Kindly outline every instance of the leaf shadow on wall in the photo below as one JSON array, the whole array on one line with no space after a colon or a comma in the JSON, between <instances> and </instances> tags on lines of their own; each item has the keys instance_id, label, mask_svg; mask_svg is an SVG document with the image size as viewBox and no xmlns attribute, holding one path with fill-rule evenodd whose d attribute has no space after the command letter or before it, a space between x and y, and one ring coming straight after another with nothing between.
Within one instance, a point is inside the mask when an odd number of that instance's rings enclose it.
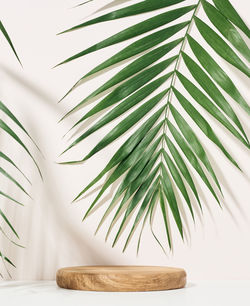
<instances>
[{"instance_id":1,"label":"leaf shadow on wall","mask_svg":"<svg viewBox=\"0 0 250 306\"><path fill-rule=\"evenodd\" d=\"M57 171L63 173L62 166L55 164L54 158L59 152L45 152L45 159L30 145L32 153L41 167L44 177L44 182L42 183L34 169L30 178L33 183L32 194L35 199L34 201L24 201L28 204L24 207L21 206L23 218L20 217L20 208L13 207L10 211L13 223L20 231L21 243L26 246L25 250L15 247L7 242L3 244L7 254L11 254L11 258L17 265L17 269L11 271L14 279L54 279L56 270L63 265L71 265L91 264L95 265L102 264L109 265L117 263L114 258L110 259L100 250L89 243L85 237L84 232L77 231L73 225L73 215L70 216L72 209L65 200L63 192L67 185L67 181L63 182L64 186L58 185L56 175ZM63 112L62 106L56 104L56 99L35 84L27 81L5 66L0 67L12 80L23 87L35 97L34 103L43 103L46 107L47 113L57 114ZM37 122L27 111L24 115L25 120L24 124L31 133L33 138L42 141L46 133L42 131ZM57 127L57 121L53 116L45 118L48 124ZM14 186L9 185L9 193L19 196ZM18 159L26 158L21 148L17 155ZM55 142L60 141L60 136L57 139L49 140ZM8 205L6 204L6 213L8 214ZM30 167L33 167L31 160ZM63 175L67 180L67 175ZM42 152L45 148L41 147ZM49 137L53 137L52 133Z\"/></svg>"}]
</instances>

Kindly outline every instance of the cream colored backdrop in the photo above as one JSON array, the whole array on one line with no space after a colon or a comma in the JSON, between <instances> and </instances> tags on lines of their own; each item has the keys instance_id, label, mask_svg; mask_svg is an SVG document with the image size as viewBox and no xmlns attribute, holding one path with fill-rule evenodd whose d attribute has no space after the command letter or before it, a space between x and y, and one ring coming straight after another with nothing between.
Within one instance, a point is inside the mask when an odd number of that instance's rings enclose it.
<instances>
[{"instance_id":1,"label":"cream colored backdrop","mask_svg":"<svg viewBox=\"0 0 250 306\"><path fill-rule=\"evenodd\" d=\"M223 211L219 208L204 186L200 185L204 210L203 219L198 218L194 226L187 212L186 218L190 225L186 232L186 244L182 243L173 224L172 234L175 240L173 252L166 256L153 239L149 227L145 229L139 256L135 257L138 230L124 255L122 251L126 231L115 248L111 248L111 240L105 243L104 238L108 222L95 237L95 228L105 208L103 204L85 223L80 222L95 193L75 204L69 204L73 198L101 169L124 139L123 137L81 166L57 166L56 161L83 157L114 123L93 135L86 141L60 159L58 157L67 144L66 139L61 138L84 110L61 123L57 123L62 115L105 80L119 70L122 66L113 69L84 84L60 104L56 103L75 81L97 64L127 44L127 42L92 54L86 57L54 69L52 67L69 56L143 18L139 16L91 27L57 37L55 34L76 24L110 1L97 0L88 5L72 9L80 1L70 0L7 0L0 0L0 16L15 45L24 67L20 67L6 43L1 36L0 69L0 97L18 116L36 140L45 155L44 160L27 139L25 143L29 146L40 164L44 175L44 182L42 183L32 162L16 144L0 133L0 145L12 156L31 179L33 183L32 188L26 185L35 200L30 200L1 177L1 186L26 203L25 207L18 207L1 198L1 205L12 221L20 235L20 242L26 249L17 248L1 237L1 248L17 264L17 269L10 269L14 279L54 279L57 268L70 265L103 264L167 265L184 267L188 272L190 279L249 279L250 275L250 187L249 183L250 171L249 154L243 146L224 131L215 121L211 121L219 136L244 170L244 175L231 166L213 144L198 133L216 167L224 192ZM233 80L246 98L249 94L249 81L232 67L219 60L226 71L233 71ZM243 18L249 20L250 4L246 1L231 0ZM154 229L163 243L167 245L164 233L161 215L156 212ZM248 116L229 98L233 107L237 112L250 137ZM195 29L191 33L199 39L199 35ZM105 200L110 199L111 190L106 195ZM118 1L121 7L125 5L125 1ZM187 0L187 4L196 2ZM187 16L179 20L187 20ZM198 13L203 16L202 10ZM216 57L213 51L209 50Z\"/></svg>"}]
</instances>

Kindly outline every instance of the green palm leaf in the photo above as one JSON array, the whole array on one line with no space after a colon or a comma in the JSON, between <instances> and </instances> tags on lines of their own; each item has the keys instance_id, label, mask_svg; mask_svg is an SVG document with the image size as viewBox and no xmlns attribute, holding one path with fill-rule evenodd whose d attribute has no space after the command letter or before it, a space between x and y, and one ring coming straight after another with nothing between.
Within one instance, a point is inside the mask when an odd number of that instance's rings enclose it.
<instances>
[{"instance_id":1,"label":"green palm leaf","mask_svg":"<svg viewBox=\"0 0 250 306\"><path fill-rule=\"evenodd\" d=\"M94 74L112 66L134 56L157 45L166 40L181 30L189 24L189 22L185 22L178 24L165 29L160 30L140 39L126 47L122 50L110 58L105 61L94 68L89 72L82 77L79 81L75 83L71 89L66 93L60 101L66 97L77 85L88 77ZM118 74L121 75L122 71Z\"/></svg>"},{"instance_id":2,"label":"green palm leaf","mask_svg":"<svg viewBox=\"0 0 250 306\"><path fill-rule=\"evenodd\" d=\"M122 9L114 10L95 18L95 17L64 32L81 29L91 25L145 13L154 12L154 16L127 28L91 46L63 61L60 65L71 61L106 47L135 38L133 43L128 42L127 46L88 72L82 73L83 77L70 88L63 98L70 94L76 87L93 75L134 56L133 60L127 64L111 78L102 84L67 112L63 119L84 108L90 100L104 94L107 89L112 90L77 120L72 129L80 127L83 122L102 111L104 115L76 136L63 153L88 140L88 137L117 118L118 122L82 159L61 163L66 164L82 163L122 136L126 139L104 168L73 200L78 200L91 188L107 174L109 174L101 189L85 213L83 220L90 215L103 195L115 181L118 185L109 204L106 208L97 227L96 233L107 219L108 215L113 214L106 236L106 240L121 217L121 222L115 235L113 246L116 244L130 218L136 213L122 251L125 251L138 226L142 223L137 246L138 253L144 227L148 220L153 235L160 247L165 250L153 229L153 214L158 205L163 218L168 248L172 248L169 218L173 219L182 238L184 231L183 216L179 201L184 200L193 220L195 216L192 201L189 194L191 191L202 210L202 205L197 187L192 178L194 171L219 205L224 185L219 181L201 136L197 136L200 130L214 145L218 147L231 164L239 168L238 163L217 135L216 130L211 128L210 121L212 116L219 124L249 149L249 142L243 126L223 91L232 98L250 115L250 108L245 99L217 59L211 56L208 48L203 46L204 41L222 60L232 65L248 77L250 70L245 60L249 61L250 55L247 45L236 28L236 26L249 36L250 31L228 0L213 1L213 5L204 0L194 0L194 5L185 6L184 1L160 1L146 0L135 3L132 1ZM198 16L198 9L201 4L209 21L201 20ZM191 25L195 26L201 35L199 39L193 39ZM195 124L194 129L189 126L184 114L188 115ZM196 107L197 102L209 115L202 115ZM178 23L179 18L188 14L186 22ZM188 43L194 56L184 49ZM128 129L132 133L127 140L125 134ZM169 28L158 29L169 23L173 22ZM173 36L181 36L173 41L167 41ZM139 128L135 129L135 124L142 121ZM188 93L193 99L186 97L184 92ZM166 58L170 50L172 58ZM153 97L147 98L157 90ZM175 106L181 105L181 110Z\"/></svg>"},{"instance_id":3,"label":"green palm leaf","mask_svg":"<svg viewBox=\"0 0 250 306\"><path fill-rule=\"evenodd\" d=\"M79 108L79 107L84 105L87 101L115 85L125 80L140 71L149 66L165 55L180 43L184 39L179 39L172 42L162 46L142 56L138 59L134 61L119 72L107 82L92 93L86 98L82 101L73 109L70 111L72 112ZM159 65L153 68L149 69L138 75L130 81L125 82L122 88L128 88L134 80L141 76L142 80L145 76L145 74L150 76L150 75L154 77L153 71L156 70L156 74L158 71L154 68L159 68ZM87 118L85 116L79 120L72 128L73 128ZM166 62L167 66L170 62L176 58L173 57ZM71 113L69 111L62 119ZM121 91L121 87L115 89ZM109 94L107 98L111 99ZM115 96L118 96L117 92ZM153 91L153 87L151 90Z\"/></svg>"},{"instance_id":4,"label":"green palm leaf","mask_svg":"<svg viewBox=\"0 0 250 306\"><path fill-rule=\"evenodd\" d=\"M124 100L105 115L96 123L80 136L72 143L70 147L74 146L99 129L113 120L117 118L147 97L162 85L171 75L172 74L167 74L151 82L134 93ZM80 123L80 119L73 127L73 129L76 125Z\"/></svg>"}]
</instances>

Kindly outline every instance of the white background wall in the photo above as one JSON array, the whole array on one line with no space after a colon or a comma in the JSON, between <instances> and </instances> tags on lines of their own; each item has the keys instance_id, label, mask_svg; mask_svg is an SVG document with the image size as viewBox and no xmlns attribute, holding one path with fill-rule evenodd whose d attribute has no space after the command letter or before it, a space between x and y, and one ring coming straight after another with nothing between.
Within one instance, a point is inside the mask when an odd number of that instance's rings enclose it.
<instances>
[{"instance_id":1,"label":"white background wall","mask_svg":"<svg viewBox=\"0 0 250 306\"><path fill-rule=\"evenodd\" d=\"M32 180L34 186L25 185L32 195L35 201L30 200L1 177L1 186L25 203L25 207L18 207L1 198L1 206L15 226L20 236L20 242L26 249L17 248L1 237L1 250L16 263L18 269L10 269L13 279L54 279L57 268L70 265L107 264L165 265L185 267L190 279L249 279L250 271L250 222L249 179L250 175L249 154L243 146L229 135L214 120L210 120L223 142L244 170L244 175L231 166L214 145L198 133L213 162L223 186L224 198L222 211L218 206L201 183L200 188L204 210L202 220L198 216L194 226L187 214L190 229L186 231L187 240L184 245L178 236L174 224L172 231L174 242L174 251L166 256L154 241L148 227L145 229L140 254L136 257L137 232L125 254L121 252L126 235L122 236L116 247L111 249L111 240L105 244L104 237L108 225L108 221L96 237L93 233L104 210L105 204L82 224L81 219L95 193L73 205L69 204L73 198L98 172L110 158L112 153L124 141L123 137L81 166L59 166L55 162L83 157L114 124L96 133L62 158L57 158L68 142L62 137L83 111L67 119L62 124L56 124L62 115L105 80L119 70L121 66L112 70L92 81L85 83L60 104L56 103L76 80L96 65L128 43L124 43L96 53L55 69L50 69L56 64L79 51L129 25L145 18L140 16L92 27L56 37L56 33L76 24L109 1L97 0L90 4L79 8L71 9L78 1L45 0L41 1L27 0L0 0L1 19L8 30L23 64L23 70L18 64L5 41L1 37L0 74L0 97L14 111L37 141L46 158L42 158L27 138L25 141L39 162L44 174L44 183L39 178L35 168L31 161L17 145L1 134L0 139L1 147L12 156ZM226 71L230 72L233 80L246 98L249 94L249 84L246 77L227 64L218 59ZM243 18L248 21L250 7L248 1L231 1ZM165 245L167 245L160 213L156 215L154 228ZM248 117L236 104L227 97L238 114L250 138ZM199 35L194 28L192 33L195 38L200 39ZM204 16L201 9L198 16ZM196 2L187 0L187 4ZM108 192L106 199L111 198ZM180 20L188 20L186 16ZM10 173L15 172L9 167ZM189 119L190 125L195 126ZM209 49L212 55L216 55Z\"/></svg>"}]
</instances>

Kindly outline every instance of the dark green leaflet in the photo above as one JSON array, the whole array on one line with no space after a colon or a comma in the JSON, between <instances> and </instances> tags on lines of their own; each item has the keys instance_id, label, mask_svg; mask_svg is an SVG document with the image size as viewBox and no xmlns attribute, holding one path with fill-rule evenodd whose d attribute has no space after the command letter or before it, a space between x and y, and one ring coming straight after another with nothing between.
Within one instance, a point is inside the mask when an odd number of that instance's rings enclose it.
<instances>
[{"instance_id":1,"label":"dark green leaflet","mask_svg":"<svg viewBox=\"0 0 250 306\"><path fill-rule=\"evenodd\" d=\"M90 152L86 155L85 160L89 159L92 156L104 148L108 145L127 131L132 126L136 123L150 111L155 106L159 103L166 94L168 90L162 92L145 103L141 106L135 111L122 121L107 134Z\"/></svg>"},{"instance_id":2,"label":"dark green leaflet","mask_svg":"<svg viewBox=\"0 0 250 306\"><path fill-rule=\"evenodd\" d=\"M19 244L14 241L9 237L8 236L3 230L0 225L0 231L4 236L7 240L8 240L13 244L18 247L23 248L25 247Z\"/></svg>"},{"instance_id":3,"label":"dark green leaflet","mask_svg":"<svg viewBox=\"0 0 250 306\"><path fill-rule=\"evenodd\" d=\"M114 224L119 216L119 214L124 206L128 201L131 197L133 198L134 193L146 182L151 171L151 169L153 174L154 172L154 177L159 169L159 165L158 165L152 170L160 154L159 150L158 152L154 154L152 158L147 164L144 168L140 175L131 183L127 189L113 218L108 229L106 236L106 241L107 239L109 234Z\"/></svg>"},{"instance_id":4,"label":"dark green leaflet","mask_svg":"<svg viewBox=\"0 0 250 306\"><path fill-rule=\"evenodd\" d=\"M212 102L212 101L208 99L206 95L200 90L191 82L183 75L179 72L176 73L179 79L185 88L187 90L197 103L198 103L205 109L215 118L227 129L246 146L249 147L249 145L245 140L233 126L230 122L223 114Z\"/></svg>"},{"instance_id":5,"label":"dark green leaflet","mask_svg":"<svg viewBox=\"0 0 250 306\"><path fill-rule=\"evenodd\" d=\"M219 200L214 190L206 176L199 163L196 157L193 152L189 147L187 143L186 143L184 139L178 131L169 120L167 120L168 126L171 133L179 146L186 157L190 163L200 176L218 203L219 204L220 204Z\"/></svg>"},{"instance_id":6,"label":"dark green leaflet","mask_svg":"<svg viewBox=\"0 0 250 306\"><path fill-rule=\"evenodd\" d=\"M129 110L134 106L140 102L152 93L164 83L170 76L170 74L167 74L153 81L147 85L143 87L133 94L124 100L105 115L91 127L74 141L71 145L72 146L73 146L83 140L90 135L99 129L113 120L117 118L128 110Z\"/></svg>"},{"instance_id":7,"label":"dark green leaflet","mask_svg":"<svg viewBox=\"0 0 250 306\"><path fill-rule=\"evenodd\" d=\"M112 247L115 245L120 235L122 229L125 223L125 222L129 216L135 208L139 202L144 196L146 192L150 186L152 182L158 171L158 167L157 166L147 178L145 182L141 185L133 197L125 213L125 215L122 221L118 231L113 242Z\"/></svg>"},{"instance_id":8,"label":"dark green leaflet","mask_svg":"<svg viewBox=\"0 0 250 306\"><path fill-rule=\"evenodd\" d=\"M177 186L181 192L188 206L191 213L193 219L194 219L194 215L190 199L187 191L183 181L177 167L175 165L171 158L164 149L163 154L164 158L168 166L168 168Z\"/></svg>"},{"instance_id":9,"label":"dark green leaflet","mask_svg":"<svg viewBox=\"0 0 250 306\"><path fill-rule=\"evenodd\" d=\"M213 143L217 145L220 149L233 165L235 165L240 171L240 169L237 163L230 154L226 150L221 142L213 131L209 124L192 105L180 92L175 89L174 92L178 100L182 106L189 115L200 128L203 132Z\"/></svg>"},{"instance_id":10,"label":"dark green leaflet","mask_svg":"<svg viewBox=\"0 0 250 306\"><path fill-rule=\"evenodd\" d=\"M202 4L207 16L213 24L228 41L230 41L233 46L249 61L250 61L250 51L248 47L234 26L228 21L225 16L213 6L206 1L202 1Z\"/></svg>"},{"instance_id":11,"label":"dark green leaflet","mask_svg":"<svg viewBox=\"0 0 250 306\"><path fill-rule=\"evenodd\" d=\"M237 12L233 7L229 1L230 0L213 0L213 1L215 5L220 11L223 15L224 15L233 23L238 27L250 38L250 31L247 26L241 18Z\"/></svg>"},{"instance_id":12,"label":"dark green leaflet","mask_svg":"<svg viewBox=\"0 0 250 306\"><path fill-rule=\"evenodd\" d=\"M163 112L164 108L158 111L153 115L131 136L129 138L118 150L111 159L110 161L100 174L82 191L79 194L74 200L76 200L92 186L103 177L103 175L113 168L115 166L121 162L125 163L125 166L130 156L130 153L135 149L138 144L138 143L143 142L142 140L151 128L159 118L160 116ZM147 145L147 142L145 141L143 146L142 146L141 150L136 150L136 154L137 152L139 153L136 157L137 159L140 155L145 149ZM162 125L162 121L159 125L160 126ZM133 159L132 164L135 162ZM129 164L129 168L131 164L127 163ZM123 165L122 168L123 170Z\"/></svg>"},{"instance_id":13,"label":"dark green leaflet","mask_svg":"<svg viewBox=\"0 0 250 306\"><path fill-rule=\"evenodd\" d=\"M189 22L185 22L178 24L161 30L153 33L134 42L117 53L111 57L94 68L75 83L71 89L63 96L59 102L67 96L80 82L84 80L88 77L94 74L112 66L140 53L153 47L166 40L181 30L189 24Z\"/></svg>"},{"instance_id":14,"label":"dark green leaflet","mask_svg":"<svg viewBox=\"0 0 250 306\"><path fill-rule=\"evenodd\" d=\"M236 125L242 133L248 142L248 139L238 118L230 105L206 73L201 69L199 65L194 62L187 54L183 53L182 56L186 65L194 78L201 86L218 106L222 109L227 116L232 119L232 120Z\"/></svg>"},{"instance_id":15,"label":"dark green leaflet","mask_svg":"<svg viewBox=\"0 0 250 306\"><path fill-rule=\"evenodd\" d=\"M79 103L77 107L78 107L85 104L89 99L94 97L115 85L123 81L144 69L145 68L149 67L150 65L158 60L164 56L181 42L184 39L179 39L172 42L155 49L140 57L124 68L108 81L92 93ZM80 119L72 128L72 129L80 123L84 119ZM128 87L129 83L129 81L127 85Z\"/></svg>"},{"instance_id":16,"label":"dark green leaflet","mask_svg":"<svg viewBox=\"0 0 250 306\"><path fill-rule=\"evenodd\" d=\"M128 125L132 126L135 119L136 114L137 115L141 118L150 110L152 109L151 105L153 106L157 104L166 94L168 91L168 89L154 97L149 100L148 102L144 103L145 108L141 106L133 112L126 118L115 127L110 133L112 134L112 131L118 131L116 132L122 131L122 127L126 128L126 126L124 125L130 126ZM129 104L136 103L140 101L141 99L141 93L146 89L143 89L138 91L133 95L129 97L120 104L116 107L118 108L112 110L112 118L116 119L115 118L113 114L118 115L117 109L120 111L121 107L124 108L124 105L127 108ZM85 138L89 135L90 135L88 131L82 135L75 140L63 153L64 153L79 143ZM149 89L147 86L146 90L151 89L153 93L155 83L151 84ZM169 78L171 74L171 73L167 75L166 76L165 80ZM106 120L106 123L104 124L108 123ZM108 102L111 103L111 101ZM140 111L143 110L143 112ZM95 132L95 127L94 130Z\"/></svg>"},{"instance_id":17,"label":"dark green leaflet","mask_svg":"<svg viewBox=\"0 0 250 306\"><path fill-rule=\"evenodd\" d=\"M158 238L157 237L153 229L154 213L156 209L156 203L154 202L152 206L151 204L150 215L150 226L151 232L158 245L160 246L165 255L166 255L166 252L162 244ZM162 192L162 188L159 182L158 187L158 193L156 190L155 194L156 192L156 199L158 196L160 201L160 193ZM172 247L172 245L170 245L170 250ZM170 239L171 241L171 237L169 237Z\"/></svg>"},{"instance_id":18,"label":"dark green leaflet","mask_svg":"<svg viewBox=\"0 0 250 306\"><path fill-rule=\"evenodd\" d=\"M145 179L145 172L146 176L152 168L156 161L159 156L159 153L152 157L160 142L161 138L157 139L149 149L144 152L142 157L133 165L127 173L125 177L117 190L110 204L106 210L97 228L97 232L107 215L115 204L124 191L127 189L126 194L122 202L121 208L128 198L132 195L135 190L135 186L138 187L141 182ZM113 176L117 177L116 172L120 173L119 172L119 166L112 174L109 181L113 181L112 175ZM125 173L126 168L122 169L122 173ZM131 185L133 182L133 186Z\"/></svg>"},{"instance_id":19,"label":"dark green leaflet","mask_svg":"<svg viewBox=\"0 0 250 306\"><path fill-rule=\"evenodd\" d=\"M145 227L145 224L148 218L156 203L158 196L159 192L158 189L158 185L157 188L154 193L151 200L147 211L145 216L144 217L144 218L140 233L138 240L137 247L137 254L138 256L140 245L141 239L144 227ZM159 180L159 177L156 179ZM153 234L153 231L152 232Z\"/></svg>"},{"instance_id":20,"label":"dark green leaflet","mask_svg":"<svg viewBox=\"0 0 250 306\"><path fill-rule=\"evenodd\" d=\"M202 209L200 201L199 196L192 178L186 165L177 149L171 140L165 135L165 139L168 147L171 153L172 157L173 157L178 168L182 174L188 184L193 192L201 209Z\"/></svg>"},{"instance_id":21,"label":"dark green leaflet","mask_svg":"<svg viewBox=\"0 0 250 306\"><path fill-rule=\"evenodd\" d=\"M157 185L159 181L159 176L154 182L146 194L146 195L142 203L134 221L133 225L127 238L123 249L123 253L125 251L132 236L136 227L141 219L147 207L152 199L153 199L154 193L157 187Z\"/></svg>"},{"instance_id":22,"label":"dark green leaflet","mask_svg":"<svg viewBox=\"0 0 250 306\"><path fill-rule=\"evenodd\" d=\"M130 27L92 46L80 52L60 63L57 66L71 61L90 53L101 49L115 44L129 39L157 28L177 19L182 16L193 10L196 6L192 5L191 6L183 7L175 10L169 11L148 19L144 21Z\"/></svg>"},{"instance_id":23,"label":"dark green leaflet","mask_svg":"<svg viewBox=\"0 0 250 306\"><path fill-rule=\"evenodd\" d=\"M185 1L183 0L155 0L153 1L143 1L126 7L98 17L90 20L86 22L80 24L58 34L60 34L65 33L74 30L98 23L117 19L135 15L156 10L162 8L170 6Z\"/></svg>"},{"instance_id":24,"label":"dark green leaflet","mask_svg":"<svg viewBox=\"0 0 250 306\"><path fill-rule=\"evenodd\" d=\"M165 70L176 58L175 56L156 64L149 68L143 71L131 78L124 82L116 88L89 111L79 120L77 124L83 121L97 113L115 104L128 96L150 81L155 77ZM83 104L84 106L85 101L81 101L60 120L62 120L73 112L79 109Z\"/></svg>"},{"instance_id":25,"label":"dark green leaflet","mask_svg":"<svg viewBox=\"0 0 250 306\"><path fill-rule=\"evenodd\" d=\"M164 194L161 187L160 194L160 205L164 222L166 232L169 246L170 250L172 247L171 239L170 235L168 222L167 215L165 199ZM160 245L161 247L161 245L158 239L155 237L158 242Z\"/></svg>"},{"instance_id":26,"label":"dark green leaflet","mask_svg":"<svg viewBox=\"0 0 250 306\"><path fill-rule=\"evenodd\" d=\"M168 174L166 169L162 163L161 167L162 171L162 175L161 184L163 188L162 188L168 202L169 206L171 210L177 226L181 236L183 239L183 229L182 222L178 206L174 191Z\"/></svg>"},{"instance_id":27,"label":"dark green leaflet","mask_svg":"<svg viewBox=\"0 0 250 306\"><path fill-rule=\"evenodd\" d=\"M189 44L193 52L203 67L210 75L214 80L218 84L225 90L228 95L230 95L250 116L250 108L249 106L236 87L229 77L225 72L215 61L201 45L189 35L187 36Z\"/></svg>"},{"instance_id":28,"label":"dark green leaflet","mask_svg":"<svg viewBox=\"0 0 250 306\"><path fill-rule=\"evenodd\" d=\"M111 229L118 215L122 208L127 202L141 184L146 180L148 175L152 169L156 162L161 152L154 153L158 146L162 138L157 139L153 145L144 153L142 158L138 161L128 173L119 187L109 206L105 212L103 218L98 226L98 230L99 229L105 218L110 210L114 205L117 200L123 193L126 190L125 194L111 222L107 235L108 236ZM151 161L150 159L151 154ZM142 163L142 165L139 164Z\"/></svg>"},{"instance_id":29,"label":"dark green leaflet","mask_svg":"<svg viewBox=\"0 0 250 306\"><path fill-rule=\"evenodd\" d=\"M250 70L245 64L237 55L232 49L220 36L201 20L199 18L195 17L194 16L195 23L199 31L208 44L223 58L228 62L237 68L249 77L250 77Z\"/></svg>"},{"instance_id":30,"label":"dark green leaflet","mask_svg":"<svg viewBox=\"0 0 250 306\"><path fill-rule=\"evenodd\" d=\"M200 160L206 168L211 175L213 179L220 191L222 193L220 185L216 176L213 170L209 160L205 151L197 136L196 135L185 120L173 105L170 105L170 109L173 116L179 128L186 140L189 144ZM174 94L175 93L178 100L181 99L177 91L174 90Z\"/></svg>"}]
</instances>

